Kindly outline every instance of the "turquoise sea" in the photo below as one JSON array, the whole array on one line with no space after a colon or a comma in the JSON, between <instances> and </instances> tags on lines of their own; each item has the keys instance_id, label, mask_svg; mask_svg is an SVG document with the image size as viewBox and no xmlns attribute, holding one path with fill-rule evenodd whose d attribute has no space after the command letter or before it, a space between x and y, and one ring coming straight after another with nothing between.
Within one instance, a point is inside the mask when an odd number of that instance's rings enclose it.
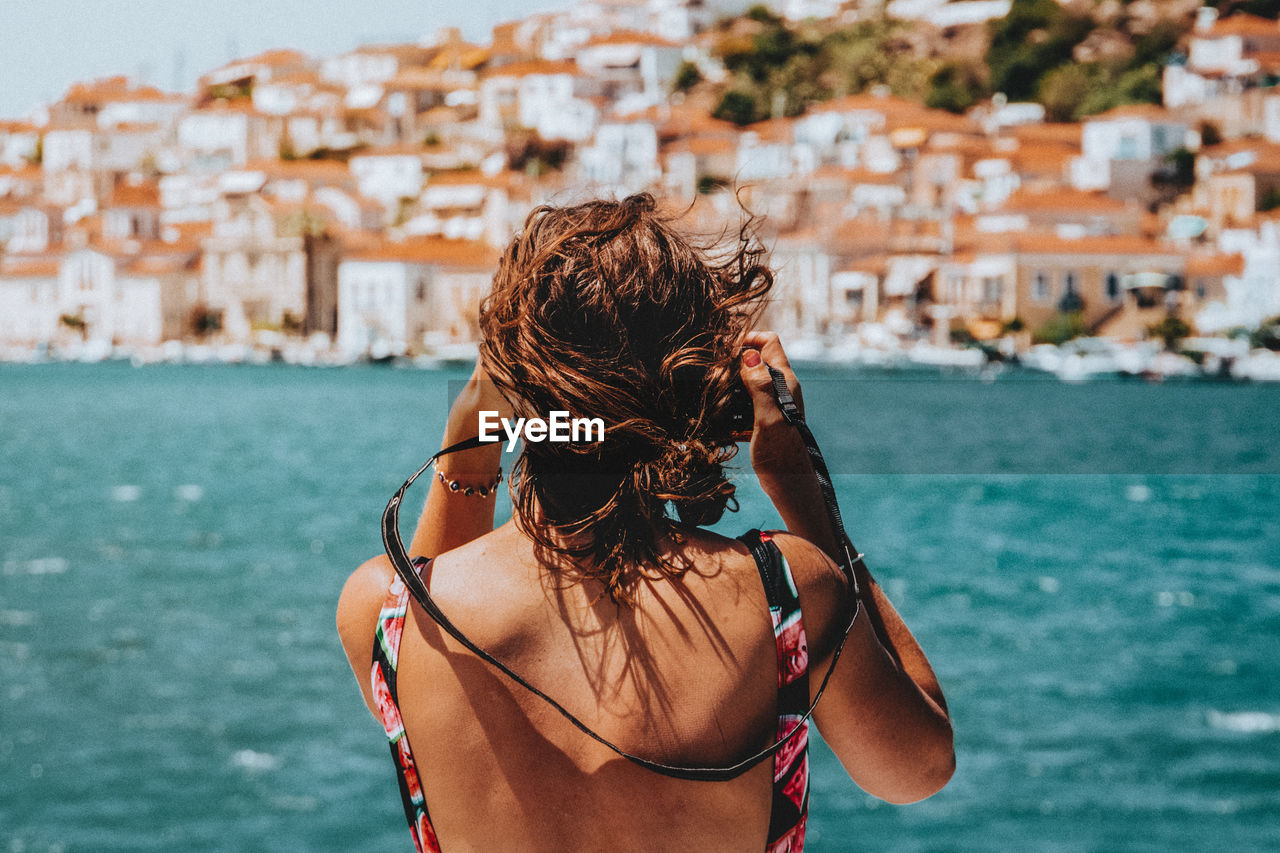
<instances>
[{"instance_id":1,"label":"turquoise sea","mask_svg":"<svg viewBox=\"0 0 1280 853\"><path fill-rule=\"evenodd\" d=\"M851 535L929 652L949 697L957 733L958 771L948 788L922 805L891 807L860 793L821 748L815 756L810 851L1247 851L1280 849L1280 387L1108 382L1072 386L1010 374L991 382L917 374L862 374L815 368L802 372L812 422L833 467ZM0 365L0 851L410 851L381 728L364 709L332 628L340 584L355 565L379 550L378 518L394 488L436 447L455 371L108 365ZM728 533L776 523L759 492L743 487L740 512L721 525Z\"/></svg>"}]
</instances>

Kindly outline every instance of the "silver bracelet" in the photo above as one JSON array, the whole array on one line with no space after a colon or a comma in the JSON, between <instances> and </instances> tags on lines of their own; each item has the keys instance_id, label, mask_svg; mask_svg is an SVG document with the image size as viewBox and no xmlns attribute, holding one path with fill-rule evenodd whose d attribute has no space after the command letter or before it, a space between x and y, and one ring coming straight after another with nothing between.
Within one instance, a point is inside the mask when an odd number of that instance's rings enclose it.
<instances>
[{"instance_id":1,"label":"silver bracelet","mask_svg":"<svg viewBox=\"0 0 1280 853\"><path fill-rule=\"evenodd\" d=\"M441 470L436 469L436 477L450 492L468 496L478 496L482 498L488 497L502 481L503 477L501 467L491 484L481 486L466 486L461 481L448 479Z\"/></svg>"}]
</instances>

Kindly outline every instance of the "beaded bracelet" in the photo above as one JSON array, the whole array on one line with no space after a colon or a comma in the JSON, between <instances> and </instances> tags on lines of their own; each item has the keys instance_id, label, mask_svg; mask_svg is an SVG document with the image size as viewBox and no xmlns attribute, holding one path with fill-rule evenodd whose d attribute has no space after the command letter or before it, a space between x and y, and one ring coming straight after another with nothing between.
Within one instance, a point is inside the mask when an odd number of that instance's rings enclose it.
<instances>
[{"instance_id":1,"label":"beaded bracelet","mask_svg":"<svg viewBox=\"0 0 1280 853\"><path fill-rule=\"evenodd\" d=\"M436 469L436 476L443 485L451 492L469 496L477 495L482 498L488 497L502 481L502 472L501 467L494 480L486 486L465 486L458 480L449 480L440 469Z\"/></svg>"}]
</instances>

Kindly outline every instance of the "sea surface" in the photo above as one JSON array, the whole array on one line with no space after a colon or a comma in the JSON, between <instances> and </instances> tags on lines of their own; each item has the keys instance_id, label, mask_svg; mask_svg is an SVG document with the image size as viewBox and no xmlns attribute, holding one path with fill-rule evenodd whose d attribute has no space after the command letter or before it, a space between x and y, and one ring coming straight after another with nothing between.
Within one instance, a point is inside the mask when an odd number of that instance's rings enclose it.
<instances>
[{"instance_id":1,"label":"sea surface","mask_svg":"<svg viewBox=\"0 0 1280 853\"><path fill-rule=\"evenodd\" d=\"M801 371L811 421L834 471L850 534L928 652L948 696L957 735L958 771L947 789L921 805L891 807L857 790L823 746L815 750L809 851L1251 851L1280 849L1280 387L1110 382L1072 386L1010 373L989 382L927 374L864 374L813 368ZM378 515L400 482L438 445L450 385L466 371L107 365L0 365L0 851L410 851L383 734L364 708L332 627L335 601L346 574L379 549ZM728 533L778 523L761 494L743 479L740 512L720 525Z\"/></svg>"}]
</instances>

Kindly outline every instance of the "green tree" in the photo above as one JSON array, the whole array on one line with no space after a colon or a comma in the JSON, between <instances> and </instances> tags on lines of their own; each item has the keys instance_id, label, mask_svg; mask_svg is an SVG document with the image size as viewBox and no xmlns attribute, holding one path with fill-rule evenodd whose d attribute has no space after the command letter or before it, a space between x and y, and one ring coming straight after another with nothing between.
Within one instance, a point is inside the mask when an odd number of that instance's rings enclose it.
<instances>
[{"instance_id":1,"label":"green tree","mask_svg":"<svg viewBox=\"0 0 1280 853\"><path fill-rule=\"evenodd\" d=\"M1059 313L1053 316L1033 332L1033 342L1038 343L1045 343L1059 345L1075 338L1087 335L1089 331L1081 312Z\"/></svg>"},{"instance_id":2,"label":"green tree","mask_svg":"<svg viewBox=\"0 0 1280 853\"><path fill-rule=\"evenodd\" d=\"M975 64L964 62L951 62L943 64L930 78L929 92L926 98L926 105L933 108L944 109L954 113L963 113L979 99L987 94L980 70Z\"/></svg>"},{"instance_id":3,"label":"green tree","mask_svg":"<svg viewBox=\"0 0 1280 853\"><path fill-rule=\"evenodd\" d=\"M1093 89L1093 81L1088 69L1083 65L1074 64L1062 66L1048 73L1041 82L1039 90L1039 102L1044 105L1047 119L1057 122L1068 122L1076 120L1080 114L1081 108Z\"/></svg>"},{"instance_id":4,"label":"green tree","mask_svg":"<svg viewBox=\"0 0 1280 853\"><path fill-rule=\"evenodd\" d=\"M1176 349L1179 342L1190 336L1192 330L1185 321L1177 317L1169 317L1149 327L1148 332L1151 337L1159 339L1163 342L1165 349L1172 351Z\"/></svg>"},{"instance_id":5,"label":"green tree","mask_svg":"<svg viewBox=\"0 0 1280 853\"><path fill-rule=\"evenodd\" d=\"M713 111L713 116L720 119L727 120L739 125L745 125L760 120L763 116L754 97L746 92L735 89L731 89L725 93Z\"/></svg>"},{"instance_id":6,"label":"green tree","mask_svg":"<svg viewBox=\"0 0 1280 853\"><path fill-rule=\"evenodd\" d=\"M686 92L702 81L703 77L696 64L689 61L683 61L677 69L672 85L673 91Z\"/></svg>"},{"instance_id":7,"label":"green tree","mask_svg":"<svg viewBox=\"0 0 1280 853\"><path fill-rule=\"evenodd\" d=\"M989 23L990 44L986 56L991 75L992 91L1004 92L1011 100L1027 100L1037 92L1041 80L1049 71L1072 61L1072 50L1092 31L1092 22L1088 16L1067 11L1054 0L1013 0L1010 12L1003 18Z\"/></svg>"}]
</instances>

